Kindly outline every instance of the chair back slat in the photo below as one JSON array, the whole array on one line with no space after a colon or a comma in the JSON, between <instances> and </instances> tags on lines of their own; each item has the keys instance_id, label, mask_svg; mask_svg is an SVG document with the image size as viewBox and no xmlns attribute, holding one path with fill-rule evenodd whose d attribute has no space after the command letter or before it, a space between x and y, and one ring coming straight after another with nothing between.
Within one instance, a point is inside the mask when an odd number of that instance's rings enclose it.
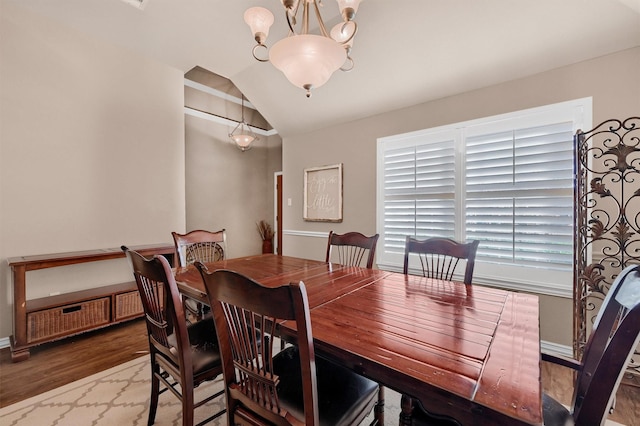
<instances>
[{"instance_id":1,"label":"chair back slat","mask_svg":"<svg viewBox=\"0 0 640 426\"><path fill-rule=\"evenodd\" d=\"M339 264L351 266L359 266L371 269L373 265L377 241L379 237L378 234L368 237L358 232L350 232L343 234L337 234L330 230L328 240L326 258L326 263L335 259ZM366 263L362 264L364 259L366 259Z\"/></svg>"},{"instance_id":2,"label":"chair back slat","mask_svg":"<svg viewBox=\"0 0 640 426\"><path fill-rule=\"evenodd\" d=\"M464 284L471 284L472 280L476 253L480 241L473 241L469 243L460 243L447 238L432 238L425 240L419 240L406 236L403 273L408 275L409 269L409 258L410 254L414 254L419 258L423 276L433 278L444 280L453 280L457 268L461 260L465 260L466 264L464 278Z\"/></svg>"},{"instance_id":3,"label":"chair back slat","mask_svg":"<svg viewBox=\"0 0 640 426\"><path fill-rule=\"evenodd\" d=\"M189 336L184 319L184 312L180 295L168 260L162 256L158 256L148 259L138 253L123 246L122 248L130 260L143 307L150 343L179 367L181 371L192 371L192 362L189 352ZM176 340L170 343L169 336Z\"/></svg>"},{"instance_id":4,"label":"chair back slat","mask_svg":"<svg viewBox=\"0 0 640 426\"><path fill-rule=\"evenodd\" d=\"M337 246L335 251L337 254L338 259L338 263L346 265L360 265L363 258L367 251L367 250L360 247L348 246Z\"/></svg>"},{"instance_id":5,"label":"chair back slat","mask_svg":"<svg viewBox=\"0 0 640 426\"><path fill-rule=\"evenodd\" d=\"M169 348L167 337L175 332L176 319L172 314L175 310L175 303L181 306L179 294L168 262L163 256L156 256L150 260L133 251L127 251L133 267L134 275L147 321L147 326L150 333L156 341ZM174 286L175 301L171 294L171 284Z\"/></svg>"},{"instance_id":6,"label":"chair back slat","mask_svg":"<svg viewBox=\"0 0 640 426\"><path fill-rule=\"evenodd\" d=\"M201 242L199 243L195 243L186 247L185 252L185 258L186 264L191 264L198 260L205 262L212 262L224 259L224 249L218 242Z\"/></svg>"},{"instance_id":7,"label":"chair back slat","mask_svg":"<svg viewBox=\"0 0 640 426\"><path fill-rule=\"evenodd\" d=\"M269 327L268 322L273 324L276 318L269 318L227 303L221 302L221 306L224 312L231 340L231 348L238 386L242 393L259 405L278 414L283 414L277 396L278 377L273 374L273 365L271 356L273 348L271 336L275 333L274 327ZM259 348L258 341L262 342Z\"/></svg>"},{"instance_id":8,"label":"chair back slat","mask_svg":"<svg viewBox=\"0 0 640 426\"><path fill-rule=\"evenodd\" d=\"M184 267L197 261L206 262L212 262L225 259L226 253L226 230L223 229L218 231L212 232L204 230L195 230L185 234L180 234L172 231L177 259L180 266Z\"/></svg>"},{"instance_id":9,"label":"chair back slat","mask_svg":"<svg viewBox=\"0 0 640 426\"><path fill-rule=\"evenodd\" d=\"M293 283L274 288L268 288L249 278L232 271L218 270L210 273L202 262L195 262L196 267L200 270L212 307L224 369L224 377L227 394L229 424L233 424L239 417L246 418L256 414L266 423L318 425L318 410L315 361L307 296L304 283ZM304 419L297 419L282 406L278 397L279 378L274 372L273 358L276 353L276 340L278 323L290 320L295 321L302 374L302 391L304 402Z\"/></svg>"},{"instance_id":10,"label":"chair back slat","mask_svg":"<svg viewBox=\"0 0 640 426\"><path fill-rule=\"evenodd\" d=\"M617 389L633 354L640 341L640 265L633 265L624 269L616 279L609 290L585 347L581 367L575 384L572 404L573 408L573 416L576 424L604 424L608 413L612 407Z\"/></svg>"},{"instance_id":11,"label":"chair back slat","mask_svg":"<svg viewBox=\"0 0 640 426\"><path fill-rule=\"evenodd\" d=\"M138 287L145 313L145 316L148 323L148 327L154 339L168 348L169 344L167 338L173 331L170 321L170 317L166 317L164 308L167 304L163 289L165 283L152 280L138 274L140 283Z\"/></svg>"},{"instance_id":12,"label":"chair back slat","mask_svg":"<svg viewBox=\"0 0 640 426\"><path fill-rule=\"evenodd\" d=\"M452 279L460 259L456 257L435 253L417 253L420 260L424 276L444 280L450 280Z\"/></svg>"}]
</instances>

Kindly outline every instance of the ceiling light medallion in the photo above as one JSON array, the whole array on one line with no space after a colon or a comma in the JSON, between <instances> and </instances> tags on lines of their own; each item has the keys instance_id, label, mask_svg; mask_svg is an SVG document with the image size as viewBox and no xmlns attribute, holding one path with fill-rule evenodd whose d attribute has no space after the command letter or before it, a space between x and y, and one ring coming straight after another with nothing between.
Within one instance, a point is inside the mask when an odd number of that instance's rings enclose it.
<instances>
[{"instance_id":1,"label":"ceiling light medallion","mask_svg":"<svg viewBox=\"0 0 640 426\"><path fill-rule=\"evenodd\" d=\"M269 61L278 69L283 72L288 80L296 86L305 89L307 98L311 96L311 90L324 85L336 70L350 71L355 65L350 55L353 40L358 28L354 18L361 0L336 0L343 20L327 32L319 8L322 4L322 0L281 0L290 32L287 37L277 42L269 50L265 43L270 28L274 21L274 15L268 10L261 7L253 7L245 11L244 20L249 26L257 43L252 52L255 59L261 62ZM314 10L320 34L310 34L309 18L310 8ZM300 4L302 2L302 14L300 28L296 31L297 17ZM258 49L268 50L268 58L257 56Z\"/></svg>"},{"instance_id":2,"label":"ceiling light medallion","mask_svg":"<svg viewBox=\"0 0 640 426\"><path fill-rule=\"evenodd\" d=\"M255 141L259 140L259 138L253 131L249 125L245 122L244 113L244 95L242 95L241 104L241 111L242 117L240 121L229 135L229 136L235 143L238 148L243 152L251 149L251 144Z\"/></svg>"}]
</instances>

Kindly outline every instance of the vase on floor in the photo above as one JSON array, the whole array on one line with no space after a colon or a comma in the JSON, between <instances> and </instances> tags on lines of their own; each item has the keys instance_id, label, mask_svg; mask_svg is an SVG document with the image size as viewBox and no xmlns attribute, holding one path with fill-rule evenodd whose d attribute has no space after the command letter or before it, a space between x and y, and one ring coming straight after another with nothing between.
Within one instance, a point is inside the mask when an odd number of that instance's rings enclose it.
<instances>
[{"instance_id":1,"label":"vase on floor","mask_svg":"<svg viewBox=\"0 0 640 426\"><path fill-rule=\"evenodd\" d=\"M272 240L263 240L262 245L262 253L264 254L273 253L273 244Z\"/></svg>"}]
</instances>

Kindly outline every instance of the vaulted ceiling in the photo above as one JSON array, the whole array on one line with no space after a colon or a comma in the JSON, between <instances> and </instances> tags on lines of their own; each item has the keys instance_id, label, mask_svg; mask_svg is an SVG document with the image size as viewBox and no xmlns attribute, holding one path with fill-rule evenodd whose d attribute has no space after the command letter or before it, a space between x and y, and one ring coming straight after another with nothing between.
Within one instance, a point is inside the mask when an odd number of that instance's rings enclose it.
<instances>
[{"instance_id":1,"label":"vaulted ceiling","mask_svg":"<svg viewBox=\"0 0 640 426\"><path fill-rule=\"evenodd\" d=\"M280 0L144 0L144 9L139 9L119 0L0 0L13 2L103 40L138 52L186 72L197 66L204 68L231 80L279 133L284 137L508 81L640 45L640 0L364 0L356 17L359 27L352 54L355 64L353 71L345 73L339 71L307 100L303 90L293 86L270 63L259 63L252 56L253 38L243 19L244 10L255 5L266 7L274 13L276 19L266 43L271 45L286 34L286 24ZM334 0L323 0L322 13L329 25L338 21L338 11Z\"/></svg>"}]
</instances>

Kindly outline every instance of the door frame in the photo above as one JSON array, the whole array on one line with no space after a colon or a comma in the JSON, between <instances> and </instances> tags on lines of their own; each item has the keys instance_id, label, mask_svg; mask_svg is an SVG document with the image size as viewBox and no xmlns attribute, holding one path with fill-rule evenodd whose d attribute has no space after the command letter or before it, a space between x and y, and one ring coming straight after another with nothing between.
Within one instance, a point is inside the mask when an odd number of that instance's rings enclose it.
<instances>
[{"instance_id":1,"label":"door frame","mask_svg":"<svg viewBox=\"0 0 640 426\"><path fill-rule=\"evenodd\" d=\"M283 195L282 180L283 182L283 172L274 172L274 221L276 233L275 249L274 252L279 255L282 255L282 233Z\"/></svg>"}]
</instances>

